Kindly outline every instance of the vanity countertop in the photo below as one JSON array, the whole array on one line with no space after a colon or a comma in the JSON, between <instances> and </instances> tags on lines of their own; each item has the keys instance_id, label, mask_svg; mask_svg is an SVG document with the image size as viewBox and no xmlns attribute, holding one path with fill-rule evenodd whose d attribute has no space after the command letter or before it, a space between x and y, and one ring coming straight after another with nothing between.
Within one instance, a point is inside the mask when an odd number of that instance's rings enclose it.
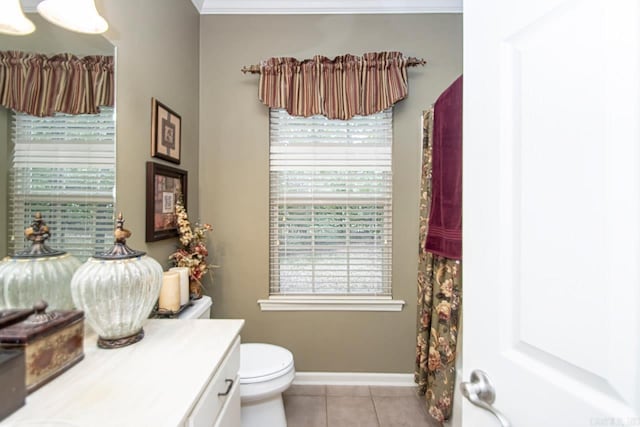
<instances>
[{"instance_id":1,"label":"vanity countertop","mask_svg":"<svg viewBox=\"0 0 640 427\"><path fill-rule=\"evenodd\" d=\"M70 426L85 427L108 426L178 426L183 424L233 343L238 337L244 321L227 319L203 320L151 319L144 326L145 336L142 341L124 348L107 350L99 349L96 344L96 336L92 334L85 338L85 359L48 384L28 396L25 406L0 423L1 426Z\"/></svg>"}]
</instances>

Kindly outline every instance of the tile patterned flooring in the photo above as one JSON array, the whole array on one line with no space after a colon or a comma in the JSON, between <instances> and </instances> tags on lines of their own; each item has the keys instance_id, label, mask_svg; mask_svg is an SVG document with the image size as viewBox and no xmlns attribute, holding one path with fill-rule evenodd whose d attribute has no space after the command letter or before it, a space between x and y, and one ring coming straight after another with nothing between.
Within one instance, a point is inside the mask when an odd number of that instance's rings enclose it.
<instances>
[{"instance_id":1,"label":"tile patterned flooring","mask_svg":"<svg viewBox=\"0 0 640 427\"><path fill-rule=\"evenodd\" d=\"M284 404L288 427L437 427L441 425L428 415L423 397L417 396L416 387L360 386L303 385L293 384L284 394Z\"/></svg>"}]
</instances>

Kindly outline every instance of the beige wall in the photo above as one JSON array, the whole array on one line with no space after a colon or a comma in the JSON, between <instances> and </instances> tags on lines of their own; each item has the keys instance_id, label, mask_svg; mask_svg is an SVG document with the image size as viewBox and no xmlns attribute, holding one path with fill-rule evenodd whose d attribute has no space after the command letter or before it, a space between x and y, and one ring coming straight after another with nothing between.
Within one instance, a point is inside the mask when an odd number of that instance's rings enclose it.
<instances>
[{"instance_id":1,"label":"beige wall","mask_svg":"<svg viewBox=\"0 0 640 427\"><path fill-rule=\"evenodd\" d=\"M419 15L201 16L200 81L200 217L214 226L211 248L214 263L221 265L208 291L214 298L213 317L246 318L243 341L262 341L282 345L293 351L298 371L379 372L411 373L413 369L415 342L418 207L420 170L420 115L462 71L462 15ZM291 56L303 59L318 54L330 56L396 49L408 56L426 58L428 66L409 69L409 97L394 107L394 220L393 297L408 302L401 313L363 312L261 312L256 301L268 296L268 109L257 100L258 75L241 74L240 68L272 56Z\"/></svg>"},{"instance_id":2,"label":"beige wall","mask_svg":"<svg viewBox=\"0 0 640 427\"><path fill-rule=\"evenodd\" d=\"M263 341L283 345L294 351L298 371L389 372L412 372L414 355L415 290L420 149L420 114L462 71L461 16L449 15L236 16L199 16L189 0L97 0L97 8L112 25L105 36L117 47L117 208L125 213L127 227L135 233L129 242L132 247L146 251L166 266L166 258L175 246L175 239L145 244L145 164L150 158L150 98L155 97L182 115L183 132L182 168L189 171L189 212L214 225L215 230L210 242L214 262L220 265L213 284L207 284L209 293L214 297L214 317L246 318L243 341ZM332 55L394 49L429 60L428 66L409 69L410 96L394 108L394 297L408 302L401 313L260 312L256 300L268 296L268 110L257 101L257 76L240 74L240 68L271 56L287 55L305 59L317 54Z\"/></svg>"},{"instance_id":3,"label":"beige wall","mask_svg":"<svg viewBox=\"0 0 640 427\"><path fill-rule=\"evenodd\" d=\"M198 164L199 90L198 86L199 60L199 15L190 0L97 0L96 6L111 25L105 36L116 46L117 60L116 75L117 147L117 209L122 211L126 220L126 227L134 233L128 243L133 248L146 251L164 266L168 267L167 257L176 247L176 238L145 244L145 194L146 162L150 160L151 98L154 97L182 116L182 161L179 166L155 158L156 162L186 170L189 174L188 197L189 213L198 213Z\"/></svg>"}]
</instances>

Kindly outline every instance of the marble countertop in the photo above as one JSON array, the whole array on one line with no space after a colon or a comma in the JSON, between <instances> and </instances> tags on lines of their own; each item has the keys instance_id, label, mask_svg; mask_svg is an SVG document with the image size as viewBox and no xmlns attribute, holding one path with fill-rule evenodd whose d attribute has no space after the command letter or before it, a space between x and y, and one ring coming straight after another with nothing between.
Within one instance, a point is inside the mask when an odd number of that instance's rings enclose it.
<instances>
[{"instance_id":1,"label":"marble countertop","mask_svg":"<svg viewBox=\"0 0 640 427\"><path fill-rule=\"evenodd\" d=\"M145 335L143 340L133 345L118 349L105 350L97 347L96 336L92 334L85 338L85 358L69 370L27 397L27 404L2 422L1 426L71 426L82 427L111 426L177 426L182 424L217 369L229 347L240 333L245 320L209 319L184 320L166 319L151 319L144 325Z\"/></svg>"}]
</instances>

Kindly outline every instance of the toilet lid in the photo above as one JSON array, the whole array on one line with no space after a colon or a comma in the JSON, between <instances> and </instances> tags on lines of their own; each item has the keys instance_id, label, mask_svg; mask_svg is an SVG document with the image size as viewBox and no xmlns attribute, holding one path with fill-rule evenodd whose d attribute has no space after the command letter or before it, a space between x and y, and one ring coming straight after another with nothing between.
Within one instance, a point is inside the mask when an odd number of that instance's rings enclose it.
<instances>
[{"instance_id":1,"label":"toilet lid","mask_svg":"<svg viewBox=\"0 0 640 427\"><path fill-rule=\"evenodd\" d=\"M246 343L241 345L241 359L239 373L240 383L251 383L265 381L275 378L284 374L293 368L293 355L289 350L275 345L259 343Z\"/></svg>"}]
</instances>

